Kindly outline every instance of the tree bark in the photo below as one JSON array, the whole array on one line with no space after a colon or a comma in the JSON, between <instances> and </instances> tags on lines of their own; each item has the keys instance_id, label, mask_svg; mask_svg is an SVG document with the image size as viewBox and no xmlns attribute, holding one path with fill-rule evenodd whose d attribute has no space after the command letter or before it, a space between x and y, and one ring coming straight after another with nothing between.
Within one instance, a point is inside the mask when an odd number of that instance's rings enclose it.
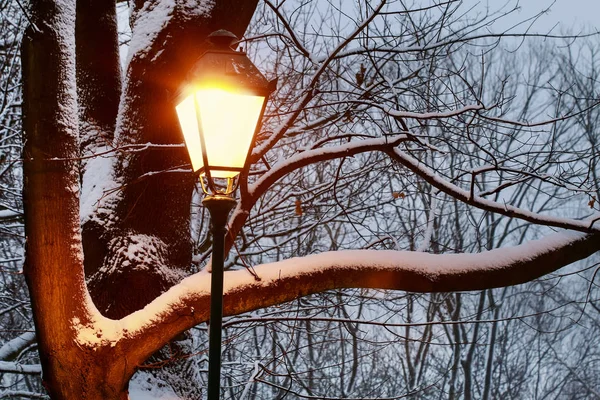
<instances>
[{"instance_id":1,"label":"tree bark","mask_svg":"<svg viewBox=\"0 0 600 400\"><path fill-rule=\"evenodd\" d=\"M23 123L25 135L24 158L24 190L25 228L27 239L26 259L24 271L30 293L45 387L54 399L126 399L127 374L123 374L123 362L118 359L119 353L102 352L98 354L75 345L78 323L89 323L92 319L83 275L82 252L78 209L79 173L76 158L78 153L76 109L74 55L71 44L67 39L74 34L74 2L35 1L34 25L28 29L23 41L23 78L24 110Z\"/></svg>"},{"instance_id":2,"label":"tree bark","mask_svg":"<svg viewBox=\"0 0 600 400\"><path fill-rule=\"evenodd\" d=\"M418 260L409 260L411 252L354 251L350 253L322 254L305 257L304 262L292 259L268 265L256 266L254 270L262 280L257 282L245 271L226 272L225 281L237 282L234 286L226 287L223 304L223 316L235 315L286 302L307 295L340 288L365 288L388 289L430 293L475 290L515 285L527 282L552 272L575 261L583 259L600 250L599 234L589 234L558 244L551 239L529 242L521 246L468 255L438 255L419 253ZM207 320L210 293L207 289L210 276L202 274L190 277L156 300L162 302L170 312L155 314L142 311L144 318L155 321L136 333L136 346L130 355L132 359L145 359L156 346L169 340L180 332ZM298 262L302 265L313 265L306 270L298 270ZM378 257L379 262L373 262L372 257ZM549 240L553 246L544 245ZM367 265L361 264L361 258Z\"/></svg>"}]
</instances>

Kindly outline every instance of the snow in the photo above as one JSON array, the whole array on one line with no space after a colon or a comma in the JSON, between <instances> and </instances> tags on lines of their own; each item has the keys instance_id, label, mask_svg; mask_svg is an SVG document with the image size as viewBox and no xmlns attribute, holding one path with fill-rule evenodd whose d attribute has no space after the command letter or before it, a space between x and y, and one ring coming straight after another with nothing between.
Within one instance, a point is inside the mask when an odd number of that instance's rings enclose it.
<instances>
[{"instance_id":1,"label":"snow","mask_svg":"<svg viewBox=\"0 0 600 400\"><path fill-rule=\"evenodd\" d=\"M88 323L84 324L78 317L74 317L71 321L71 327L75 330L77 343L83 347L89 347L96 351L99 347L106 346L114 347L123 335L123 331L117 322L101 317L99 314Z\"/></svg>"},{"instance_id":2,"label":"snow","mask_svg":"<svg viewBox=\"0 0 600 400\"><path fill-rule=\"evenodd\" d=\"M17 362L5 361L11 359L16 359L22 351L30 345L34 343L35 339L35 332L26 332L3 344L0 348L0 373L8 373L41 374L41 364L22 364Z\"/></svg>"},{"instance_id":3,"label":"snow","mask_svg":"<svg viewBox=\"0 0 600 400\"><path fill-rule=\"evenodd\" d=\"M35 334L32 330L32 332L26 332L7 342L3 344L0 348L0 360L6 360L9 358L17 356L24 348L31 344L35 341Z\"/></svg>"},{"instance_id":4,"label":"snow","mask_svg":"<svg viewBox=\"0 0 600 400\"><path fill-rule=\"evenodd\" d=\"M146 1L139 12L132 29L132 37L129 44L128 55L126 64L128 65L133 56L144 58L147 54L159 33L167 24L175 8L175 1L171 0L155 2Z\"/></svg>"},{"instance_id":5,"label":"snow","mask_svg":"<svg viewBox=\"0 0 600 400\"><path fill-rule=\"evenodd\" d=\"M88 159L86 164L84 173L80 199L80 212L81 224L87 222L95 213L97 209L111 208L108 203L114 199L114 194L109 193L116 193L117 184L112 177L114 157L106 156L99 156ZM101 153L108 150L108 147L97 149Z\"/></svg>"},{"instance_id":6,"label":"snow","mask_svg":"<svg viewBox=\"0 0 600 400\"><path fill-rule=\"evenodd\" d=\"M428 250L431 245L432 236L433 236L435 217L437 216L438 210L436 193L432 193L431 198L430 208L429 212L427 226L424 235L424 237L417 250L419 252L424 252Z\"/></svg>"},{"instance_id":7,"label":"snow","mask_svg":"<svg viewBox=\"0 0 600 400\"><path fill-rule=\"evenodd\" d=\"M262 370L261 365L259 361L254 362L254 367L253 372L250 378L246 384L242 393L239 400L245 400L249 393L252 388L254 382L259 375Z\"/></svg>"},{"instance_id":8,"label":"snow","mask_svg":"<svg viewBox=\"0 0 600 400\"><path fill-rule=\"evenodd\" d=\"M0 361L0 373L13 373L33 375L41 374L42 370L40 364L21 364L14 362L10 362Z\"/></svg>"},{"instance_id":9,"label":"snow","mask_svg":"<svg viewBox=\"0 0 600 400\"><path fill-rule=\"evenodd\" d=\"M167 246L163 241L156 237L143 234L130 234L124 237L120 236L113 239L109 244L112 249L112 255L105 263L100 273L109 275L115 272L115 270L133 265L140 270L151 270L157 273L163 274L169 282L177 282L181 278L180 274L167 267L168 263L167 256Z\"/></svg>"},{"instance_id":10,"label":"snow","mask_svg":"<svg viewBox=\"0 0 600 400\"><path fill-rule=\"evenodd\" d=\"M146 1L137 14L135 20L132 30L132 37L129 46L126 64L127 66L133 57L145 58L159 34L168 23L173 16L176 9L186 10L185 11L187 17L192 13L196 16L208 15L214 6L214 0L190 0L185 4L179 4L174 0L164 0L159 2Z\"/></svg>"},{"instance_id":11,"label":"snow","mask_svg":"<svg viewBox=\"0 0 600 400\"><path fill-rule=\"evenodd\" d=\"M169 309L191 293L200 293L204 292L209 293L210 281L210 275L204 274L208 279L205 279L204 286L196 289L179 284L175 286L141 310L133 313L120 320L113 320L103 317L92 304L87 305L89 310L94 310L92 315L89 316L89 321L85 323L75 316L71 321L71 327L76 333L76 341L79 346L90 348L96 350L101 347L115 347L121 339L136 336L146 328L153 325L162 319L161 316L168 313Z\"/></svg>"},{"instance_id":12,"label":"snow","mask_svg":"<svg viewBox=\"0 0 600 400\"><path fill-rule=\"evenodd\" d=\"M157 378L153 375L145 371L138 371L131 380L129 386L129 400L150 400L154 399L161 400L171 400L180 399L180 397L175 394L168 383Z\"/></svg>"},{"instance_id":13,"label":"snow","mask_svg":"<svg viewBox=\"0 0 600 400\"><path fill-rule=\"evenodd\" d=\"M224 293L233 292L246 285L261 286L267 286L280 279L310 275L323 270L340 268L357 270L363 268L382 270L410 270L434 278L442 274L463 274L474 271L500 269L513 264L519 261L531 259L584 237L584 234L572 232L564 232L554 234L540 240L534 240L518 246L496 249L480 253L464 254L434 254L419 252L384 250L353 250L335 251L306 256L301 258L293 258L278 262L254 267L255 272L262 280L257 283L252 276L244 270L229 272L225 274ZM196 279L194 276L187 279L191 280Z\"/></svg>"},{"instance_id":14,"label":"snow","mask_svg":"<svg viewBox=\"0 0 600 400\"><path fill-rule=\"evenodd\" d=\"M78 116L75 65L75 37L74 33L75 25L75 1L56 1L59 11L55 15L59 18L49 24L57 30L57 36L59 39L60 52L62 53L61 59L63 64L61 69L63 86L58 99L60 111L56 114L57 123L61 126L65 133L75 138L78 136ZM76 157L76 154L65 154L61 156L72 157Z\"/></svg>"},{"instance_id":15,"label":"snow","mask_svg":"<svg viewBox=\"0 0 600 400\"><path fill-rule=\"evenodd\" d=\"M3 399L16 399L16 398L20 399L24 398L29 399L51 399L47 395L33 392L17 390L8 390L0 392L0 398Z\"/></svg>"},{"instance_id":16,"label":"snow","mask_svg":"<svg viewBox=\"0 0 600 400\"><path fill-rule=\"evenodd\" d=\"M17 217L23 215L19 212L7 209L4 210L0 210L0 219L5 219Z\"/></svg>"}]
</instances>

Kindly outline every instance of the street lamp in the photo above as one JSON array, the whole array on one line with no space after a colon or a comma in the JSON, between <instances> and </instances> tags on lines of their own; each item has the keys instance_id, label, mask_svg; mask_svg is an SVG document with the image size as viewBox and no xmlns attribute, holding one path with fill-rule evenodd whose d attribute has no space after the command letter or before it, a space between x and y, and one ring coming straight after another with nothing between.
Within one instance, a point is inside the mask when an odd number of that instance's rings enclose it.
<instances>
[{"instance_id":1,"label":"street lamp","mask_svg":"<svg viewBox=\"0 0 600 400\"><path fill-rule=\"evenodd\" d=\"M202 188L206 195L202 203L209 210L211 217L213 241L211 285L211 302L209 326L209 355L208 400L219 400L220 384L222 306L223 286L224 240L228 215L236 203L233 195L239 183L240 176L246 176L249 166L247 160L252 150L269 95L275 88L275 81L268 81L248 58L244 52L231 50L231 44L238 39L230 32L221 29L208 36L208 50L201 55L190 71L176 98L176 111L194 172L199 174Z\"/></svg>"}]
</instances>

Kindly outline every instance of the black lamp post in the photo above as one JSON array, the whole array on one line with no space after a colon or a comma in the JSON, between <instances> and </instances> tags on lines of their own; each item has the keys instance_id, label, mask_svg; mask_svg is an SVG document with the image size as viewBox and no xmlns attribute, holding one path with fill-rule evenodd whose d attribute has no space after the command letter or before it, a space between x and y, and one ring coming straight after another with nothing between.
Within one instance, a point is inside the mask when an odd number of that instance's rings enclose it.
<instances>
[{"instance_id":1,"label":"black lamp post","mask_svg":"<svg viewBox=\"0 0 600 400\"><path fill-rule=\"evenodd\" d=\"M228 215L236 203L233 195L239 183L240 175L246 176L249 165L247 161L254 145L255 137L260 128L260 124L268 97L275 87L275 81L268 82L243 52L231 50L231 44L238 39L231 32L220 30L209 35L209 49L201 55L189 73L177 96L176 109L194 172L199 174L203 191L206 195L202 203L209 210L211 217L213 241L211 286L211 303L209 327L209 355L208 400L218 400L220 394L221 338L223 284L224 240Z\"/></svg>"}]
</instances>

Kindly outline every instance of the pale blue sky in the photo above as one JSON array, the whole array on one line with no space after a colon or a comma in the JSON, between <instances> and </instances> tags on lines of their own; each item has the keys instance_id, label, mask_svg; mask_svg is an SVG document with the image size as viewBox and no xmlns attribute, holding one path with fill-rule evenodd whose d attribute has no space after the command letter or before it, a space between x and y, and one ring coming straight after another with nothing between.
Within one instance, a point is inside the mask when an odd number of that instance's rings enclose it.
<instances>
[{"instance_id":1,"label":"pale blue sky","mask_svg":"<svg viewBox=\"0 0 600 400\"><path fill-rule=\"evenodd\" d=\"M518 3L521 9L512 15L509 19L504 20L494 28L500 29L509 27L511 24L535 15L544 9L551 7L550 11L539 18L535 25L537 32L544 32L556 26L554 32L559 33L569 28L573 29L575 34L583 30L588 31L600 31L600 0L519 0L521 1L511 0L506 1L500 0L466 0L465 4L473 4L475 8L483 11L488 4L490 8L496 9L507 3L511 5L508 9L513 7Z\"/></svg>"}]
</instances>

